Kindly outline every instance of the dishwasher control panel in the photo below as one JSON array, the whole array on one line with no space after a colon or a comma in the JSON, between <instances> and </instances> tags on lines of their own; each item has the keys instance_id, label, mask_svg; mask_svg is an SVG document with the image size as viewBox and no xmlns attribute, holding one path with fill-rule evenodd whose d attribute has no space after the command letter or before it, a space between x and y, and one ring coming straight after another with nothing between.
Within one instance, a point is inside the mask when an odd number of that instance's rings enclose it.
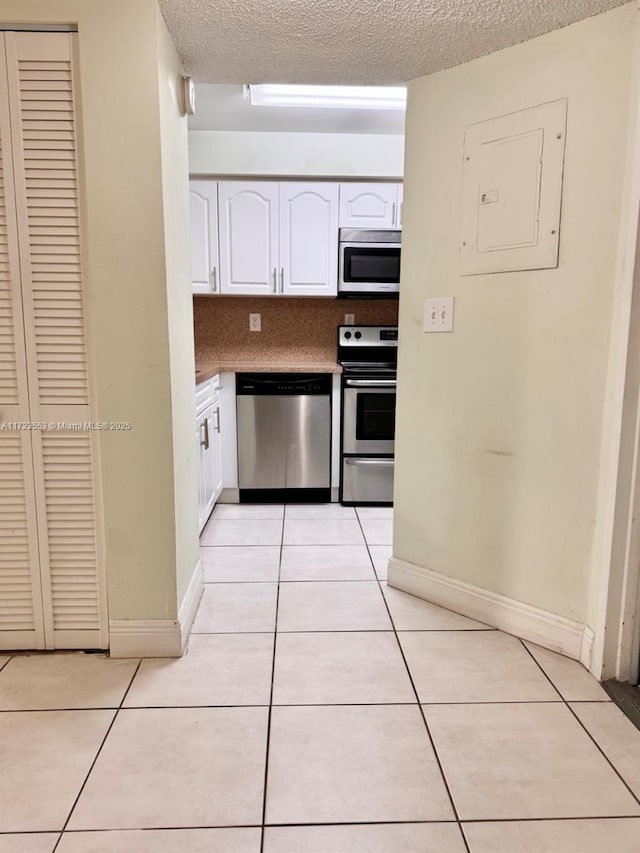
<instances>
[{"instance_id":1,"label":"dishwasher control panel","mask_svg":"<svg viewBox=\"0 0 640 853\"><path fill-rule=\"evenodd\" d=\"M332 384L332 374L277 373L245 374L238 373L236 377L236 390L238 396L298 396L327 395L331 394Z\"/></svg>"}]
</instances>

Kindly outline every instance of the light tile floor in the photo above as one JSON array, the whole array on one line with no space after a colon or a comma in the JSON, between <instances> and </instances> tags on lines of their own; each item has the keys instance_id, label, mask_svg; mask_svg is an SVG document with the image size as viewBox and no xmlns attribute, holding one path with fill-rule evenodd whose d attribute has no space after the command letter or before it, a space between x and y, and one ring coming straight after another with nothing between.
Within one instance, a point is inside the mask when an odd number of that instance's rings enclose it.
<instances>
[{"instance_id":1,"label":"light tile floor","mask_svg":"<svg viewBox=\"0 0 640 853\"><path fill-rule=\"evenodd\" d=\"M386 586L386 565L391 553L392 513L384 508L353 509L335 506L218 506L201 539L206 587L186 656L179 660L112 661L100 655L0 655L0 853L300 853L626 853L640 851L640 735L589 674L574 662Z\"/></svg>"}]
</instances>

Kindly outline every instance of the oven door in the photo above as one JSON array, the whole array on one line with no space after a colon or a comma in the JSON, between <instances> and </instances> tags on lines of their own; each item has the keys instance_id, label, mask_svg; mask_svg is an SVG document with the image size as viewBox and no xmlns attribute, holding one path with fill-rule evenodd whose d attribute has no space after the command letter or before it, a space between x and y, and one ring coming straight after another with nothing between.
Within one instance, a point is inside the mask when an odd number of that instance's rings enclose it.
<instances>
[{"instance_id":1,"label":"oven door","mask_svg":"<svg viewBox=\"0 0 640 853\"><path fill-rule=\"evenodd\" d=\"M338 291L340 295L362 295L371 294L393 295L399 293L401 245L389 243L353 243L343 242L339 248L339 278Z\"/></svg>"},{"instance_id":2,"label":"oven door","mask_svg":"<svg viewBox=\"0 0 640 853\"><path fill-rule=\"evenodd\" d=\"M393 500L394 472L394 458L385 458L344 456L342 460L342 489L341 500L343 504L392 504Z\"/></svg>"},{"instance_id":3,"label":"oven door","mask_svg":"<svg viewBox=\"0 0 640 853\"><path fill-rule=\"evenodd\" d=\"M347 454L394 454L396 393L396 379L367 379L345 378L343 393L343 438L342 453Z\"/></svg>"}]
</instances>

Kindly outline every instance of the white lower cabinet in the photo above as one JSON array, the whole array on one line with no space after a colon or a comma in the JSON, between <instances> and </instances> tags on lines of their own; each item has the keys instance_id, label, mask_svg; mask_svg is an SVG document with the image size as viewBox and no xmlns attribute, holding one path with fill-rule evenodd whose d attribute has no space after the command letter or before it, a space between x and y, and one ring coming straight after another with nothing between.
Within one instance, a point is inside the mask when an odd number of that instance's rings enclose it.
<instances>
[{"instance_id":1,"label":"white lower cabinet","mask_svg":"<svg viewBox=\"0 0 640 853\"><path fill-rule=\"evenodd\" d=\"M212 454L212 468L213 474L212 481L213 505L217 501L221 494L223 486L222 475L222 455L221 416L221 398L217 397L212 407L211 413L213 420L213 427L211 444Z\"/></svg>"},{"instance_id":2,"label":"white lower cabinet","mask_svg":"<svg viewBox=\"0 0 640 853\"><path fill-rule=\"evenodd\" d=\"M221 500L225 502L238 502L238 464L237 441L236 392L236 374L232 372L222 372L220 376L220 442L222 461L222 484L223 492Z\"/></svg>"},{"instance_id":3,"label":"white lower cabinet","mask_svg":"<svg viewBox=\"0 0 640 853\"><path fill-rule=\"evenodd\" d=\"M196 393L196 437L198 448L199 470L199 530L202 531L222 491L222 449L220 393L219 375L198 385Z\"/></svg>"},{"instance_id":4,"label":"white lower cabinet","mask_svg":"<svg viewBox=\"0 0 640 853\"><path fill-rule=\"evenodd\" d=\"M199 469L199 529L202 530L212 511L215 503L214 490L214 450L212 441L214 408L210 407L198 417Z\"/></svg>"}]
</instances>

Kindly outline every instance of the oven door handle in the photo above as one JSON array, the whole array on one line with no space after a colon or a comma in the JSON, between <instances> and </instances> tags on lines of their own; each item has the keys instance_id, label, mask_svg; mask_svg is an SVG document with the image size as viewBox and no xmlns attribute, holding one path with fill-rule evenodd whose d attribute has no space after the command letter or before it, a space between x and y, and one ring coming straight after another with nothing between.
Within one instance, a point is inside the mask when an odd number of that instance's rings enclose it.
<instances>
[{"instance_id":1,"label":"oven door handle","mask_svg":"<svg viewBox=\"0 0 640 853\"><path fill-rule=\"evenodd\" d=\"M364 379L360 380L354 379L345 379L345 386L356 387L385 388L392 388L397 386L397 380L384 380Z\"/></svg>"},{"instance_id":2,"label":"oven door handle","mask_svg":"<svg viewBox=\"0 0 640 853\"><path fill-rule=\"evenodd\" d=\"M394 466L394 459L373 459L351 458L347 457L343 459L346 465L361 466L375 465L379 466L390 467Z\"/></svg>"}]
</instances>

